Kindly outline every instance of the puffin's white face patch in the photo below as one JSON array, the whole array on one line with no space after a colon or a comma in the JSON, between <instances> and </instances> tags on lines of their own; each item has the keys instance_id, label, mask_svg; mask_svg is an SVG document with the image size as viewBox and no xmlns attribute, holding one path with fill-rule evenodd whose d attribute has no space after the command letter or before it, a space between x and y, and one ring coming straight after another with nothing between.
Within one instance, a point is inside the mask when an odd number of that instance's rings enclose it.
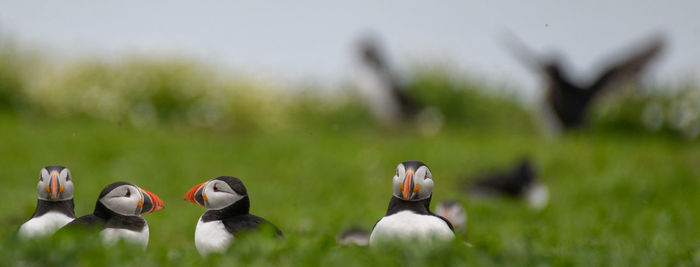
<instances>
[{"instance_id":1,"label":"puffin's white face patch","mask_svg":"<svg viewBox=\"0 0 700 267\"><path fill-rule=\"evenodd\" d=\"M140 190L136 186L130 185L122 185L117 187L111 191L102 198L99 201L109 209L121 215L130 216L140 215L141 209L139 202L143 203L143 197Z\"/></svg>"},{"instance_id":2,"label":"puffin's white face patch","mask_svg":"<svg viewBox=\"0 0 700 267\"><path fill-rule=\"evenodd\" d=\"M393 179L393 194L397 197L403 199L404 186L410 186L410 183L406 183L409 173L411 175L410 179L412 180L414 190L413 195L409 200L421 200L426 199L431 196L434 184L432 179L432 175L427 166L420 166L415 170L407 169L402 162L397 167L397 171Z\"/></svg>"},{"instance_id":3,"label":"puffin's white face patch","mask_svg":"<svg viewBox=\"0 0 700 267\"><path fill-rule=\"evenodd\" d=\"M244 197L235 192L226 182L214 179L207 183L204 188L203 195L206 195L205 205L207 209L214 210L222 209L229 206L233 204Z\"/></svg>"},{"instance_id":4,"label":"puffin's white face patch","mask_svg":"<svg viewBox=\"0 0 700 267\"><path fill-rule=\"evenodd\" d=\"M38 199L50 201L61 201L73 199L73 195L74 187L72 181L72 176L68 168L64 168L60 170L52 170L51 172L46 168L42 168L40 172L39 181L37 185ZM54 200L52 194L53 190L55 193L56 199Z\"/></svg>"},{"instance_id":5,"label":"puffin's white face patch","mask_svg":"<svg viewBox=\"0 0 700 267\"><path fill-rule=\"evenodd\" d=\"M525 198L530 207L536 210L540 210L547 206L549 197L549 194L547 186L539 183L535 183L526 189Z\"/></svg>"}]
</instances>

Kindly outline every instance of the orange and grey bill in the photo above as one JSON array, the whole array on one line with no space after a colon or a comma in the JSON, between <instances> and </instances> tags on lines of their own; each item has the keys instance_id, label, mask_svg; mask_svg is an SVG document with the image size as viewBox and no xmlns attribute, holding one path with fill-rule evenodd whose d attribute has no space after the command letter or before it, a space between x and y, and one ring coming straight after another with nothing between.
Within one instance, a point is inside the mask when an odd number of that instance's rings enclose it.
<instances>
[{"instance_id":1,"label":"orange and grey bill","mask_svg":"<svg viewBox=\"0 0 700 267\"><path fill-rule=\"evenodd\" d=\"M413 171L408 169L407 174L402 187L403 193L402 191L403 198L407 200L409 199L412 192L412 181Z\"/></svg>"},{"instance_id":2,"label":"orange and grey bill","mask_svg":"<svg viewBox=\"0 0 700 267\"><path fill-rule=\"evenodd\" d=\"M54 202L55 201L58 199L58 174L56 171L52 171L54 172L51 172L50 186L50 190L51 198Z\"/></svg>"},{"instance_id":3,"label":"orange and grey bill","mask_svg":"<svg viewBox=\"0 0 700 267\"><path fill-rule=\"evenodd\" d=\"M204 186L207 183L205 182L195 186L188 191L184 198L184 200L188 201L201 206L204 206L204 203L203 203L197 199L197 195ZM202 197L203 200L206 201L206 196L202 193L200 193Z\"/></svg>"},{"instance_id":4,"label":"orange and grey bill","mask_svg":"<svg viewBox=\"0 0 700 267\"><path fill-rule=\"evenodd\" d=\"M141 212L142 214L146 214L158 211L164 209L164 204L160 198L156 195L153 193L143 189L139 188L141 190L143 197L144 195L144 200L139 204L143 205L143 208Z\"/></svg>"}]
</instances>

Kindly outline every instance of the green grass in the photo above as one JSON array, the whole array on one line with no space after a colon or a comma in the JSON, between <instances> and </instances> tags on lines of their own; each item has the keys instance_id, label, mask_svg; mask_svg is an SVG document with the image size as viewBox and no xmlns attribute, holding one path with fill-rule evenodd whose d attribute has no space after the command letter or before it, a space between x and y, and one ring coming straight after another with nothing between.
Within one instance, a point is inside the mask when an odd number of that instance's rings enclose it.
<instances>
[{"instance_id":1,"label":"green grass","mask_svg":"<svg viewBox=\"0 0 700 267\"><path fill-rule=\"evenodd\" d=\"M0 265L19 266L78 264L83 265L231 265L235 263L250 265L327 265L335 266L460 264L521 266L526 265L584 265L589 266L700 265L700 193L700 145L663 135L593 130L552 139L530 131L448 127L437 135L425 137L412 132L409 125L398 130L346 128L322 124L277 131L235 133L178 127L137 128L131 125L77 118L62 119L0 113L0 185L3 202L0 218ZM74 176L76 214L83 215L92 211L97 195L105 185L118 180L130 181L159 195L167 209L145 216L150 226L150 244L146 251L123 245L105 248L88 236L61 236L47 240L19 242L15 235L17 228L32 215L36 199L36 179L41 166L59 163L70 168ZM415 244L379 249L340 247L335 243L335 235L346 226L357 225L370 229L385 212L391 192L391 180L396 164L407 159L422 160L430 166L436 182L433 202L455 197L465 205L469 215L468 233L453 243L431 246ZM252 213L267 218L286 233L285 240L272 240L255 236L238 240L226 254L202 259L195 249L193 239L195 224L204 209L182 200L184 195L192 186L219 175L234 175L244 180L251 197ZM507 200L472 201L458 188L464 176L510 164L523 155L528 155L536 162L541 179L550 187L551 204L542 211L533 211L523 204Z\"/></svg>"}]
</instances>

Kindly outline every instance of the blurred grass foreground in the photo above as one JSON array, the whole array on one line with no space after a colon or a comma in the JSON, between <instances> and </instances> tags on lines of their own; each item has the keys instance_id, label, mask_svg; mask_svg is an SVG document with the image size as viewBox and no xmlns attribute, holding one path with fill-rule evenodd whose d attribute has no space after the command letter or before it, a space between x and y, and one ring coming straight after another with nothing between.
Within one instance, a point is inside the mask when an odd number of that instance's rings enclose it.
<instances>
[{"instance_id":1,"label":"blurred grass foreground","mask_svg":"<svg viewBox=\"0 0 700 267\"><path fill-rule=\"evenodd\" d=\"M361 98L351 90L336 90L333 94L296 84L283 88L185 59L135 57L108 61L91 59L60 66L47 62L41 54L23 49L10 42L0 42L0 163L3 206L0 215L0 266L83 265L87 266L162 265L363 265L603 265L626 266L653 265L700 265L700 218L696 208L700 201L700 152L692 126L698 116L696 87L640 93L622 90L596 107L591 127L552 138L540 130L536 109L495 88L488 88L441 68L417 69L408 82L421 101L437 110L444 121L442 129L427 135L417 132L415 122L389 126L378 123ZM166 209L146 216L150 227L150 243L146 251L123 244L105 248L88 236L59 235L49 239L24 242L17 239L15 230L32 215L36 202L36 177L41 167L57 163L69 167L74 175L76 215L90 214L100 189L113 181L128 180L155 192L164 200ZM428 163L435 178L434 203L453 198L464 204L469 215L468 231L453 243L425 247L410 244L379 248L343 247L336 244L336 233L354 224L368 230L385 213L391 192L391 178L397 163L412 158ZM221 175L234 175L243 180L251 196L251 212L271 220L287 234L282 241L253 237L237 239L226 254L201 259L194 248L194 228L203 209L182 200L187 190L197 183ZM473 174L506 166L524 154L534 161L541 181L549 186L552 200L549 206L539 212L510 199L474 201L459 186Z\"/></svg>"}]
</instances>

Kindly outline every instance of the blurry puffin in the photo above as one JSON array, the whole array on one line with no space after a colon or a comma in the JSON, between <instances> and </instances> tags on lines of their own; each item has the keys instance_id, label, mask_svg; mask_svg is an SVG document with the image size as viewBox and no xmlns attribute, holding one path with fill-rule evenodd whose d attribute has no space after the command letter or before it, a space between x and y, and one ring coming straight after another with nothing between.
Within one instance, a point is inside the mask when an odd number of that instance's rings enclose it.
<instances>
[{"instance_id":1,"label":"blurry puffin","mask_svg":"<svg viewBox=\"0 0 700 267\"><path fill-rule=\"evenodd\" d=\"M37 184L38 196L37 205L34 213L31 219L20 226L19 231L19 235L24 238L30 238L38 236L43 236L52 234L57 230L75 219L73 196L74 189L71 174L68 168L61 166L54 165L41 168L38 186Z\"/></svg>"},{"instance_id":2,"label":"blurry puffin","mask_svg":"<svg viewBox=\"0 0 700 267\"><path fill-rule=\"evenodd\" d=\"M549 197L549 191L547 186L537 181L537 173L533 164L529 159L525 158L510 170L503 171L486 174L476 178L475 182L470 182L465 190L473 196L478 197L500 195L516 199L521 199L527 202L530 207L539 210L547 206Z\"/></svg>"},{"instance_id":3,"label":"blurry puffin","mask_svg":"<svg viewBox=\"0 0 700 267\"><path fill-rule=\"evenodd\" d=\"M158 196L135 185L127 182L115 182L105 187L100 194L96 203L93 214L85 215L78 218L64 227L66 228L77 227L94 227L100 230L100 234L104 242L108 244L113 243L122 238L129 242L140 243L145 247L148 243L149 239L149 230L147 222L141 215L151 213L163 209L164 207L163 203Z\"/></svg>"},{"instance_id":4,"label":"blurry puffin","mask_svg":"<svg viewBox=\"0 0 700 267\"><path fill-rule=\"evenodd\" d=\"M258 229L264 225L268 225L274 228L278 236L284 236L278 228L262 218L249 213L250 206L250 202L247 190L240 179L229 176L220 176L196 186L189 190L184 199L198 205L206 207L208 209L200 218L195 230L195 245L201 256L214 252L221 252L225 251L233 240L235 235L242 232Z\"/></svg>"},{"instance_id":5,"label":"blurry puffin","mask_svg":"<svg viewBox=\"0 0 700 267\"><path fill-rule=\"evenodd\" d=\"M370 233L366 230L360 227L356 226L352 226L347 228L338 234L337 238L337 242L341 245L353 245L360 246L364 247L369 245Z\"/></svg>"},{"instance_id":6,"label":"blurry puffin","mask_svg":"<svg viewBox=\"0 0 700 267\"><path fill-rule=\"evenodd\" d=\"M376 223L370 237L370 246L386 238L410 239L415 238L422 241L427 241L433 238L448 240L455 238L452 224L446 219L431 212L429 207L432 196L433 182L430 170L424 163L417 161L406 161L398 164L396 174L393 178L393 194L386 215Z\"/></svg>"},{"instance_id":7,"label":"blurry puffin","mask_svg":"<svg viewBox=\"0 0 700 267\"><path fill-rule=\"evenodd\" d=\"M461 232L465 232L467 225L467 214L465 208L458 202L454 200L445 200L437 204L435 208L435 213L440 216L448 220L453 226L457 230Z\"/></svg>"}]
</instances>

